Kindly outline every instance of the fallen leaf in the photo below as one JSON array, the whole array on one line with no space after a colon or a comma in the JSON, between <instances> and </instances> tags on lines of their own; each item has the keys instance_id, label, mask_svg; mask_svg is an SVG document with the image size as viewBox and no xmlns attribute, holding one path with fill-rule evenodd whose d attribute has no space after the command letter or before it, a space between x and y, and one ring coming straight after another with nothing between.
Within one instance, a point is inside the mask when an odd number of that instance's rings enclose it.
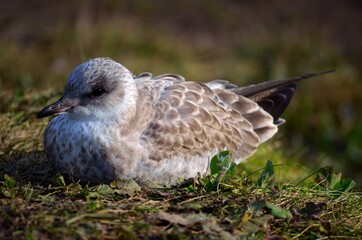
<instances>
[{"instance_id":1,"label":"fallen leaf","mask_svg":"<svg viewBox=\"0 0 362 240\"><path fill-rule=\"evenodd\" d=\"M322 202L321 203L307 202L305 205L305 207L297 211L297 215L298 214L308 219L314 218L318 218L326 208L326 203Z\"/></svg>"},{"instance_id":2,"label":"fallen leaf","mask_svg":"<svg viewBox=\"0 0 362 240\"><path fill-rule=\"evenodd\" d=\"M113 188L115 193L122 195L134 196L135 192L140 191L141 191L141 189L139 185L133 180L116 180L110 184L111 188Z\"/></svg>"},{"instance_id":3,"label":"fallen leaf","mask_svg":"<svg viewBox=\"0 0 362 240\"><path fill-rule=\"evenodd\" d=\"M286 219L286 218L288 219L292 218L292 216L291 212L275 205L269 202L266 202L265 204L266 208L268 208L271 212L271 213L274 217Z\"/></svg>"},{"instance_id":4,"label":"fallen leaf","mask_svg":"<svg viewBox=\"0 0 362 240\"><path fill-rule=\"evenodd\" d=\"M171 214L163 211L159 211L161 212L156 213L156 218L160 219L158 220L166 221L172 224L176 224L185 226L191 223L183 217L179 215L175 214Z\"/></svg>"}]
</instances>

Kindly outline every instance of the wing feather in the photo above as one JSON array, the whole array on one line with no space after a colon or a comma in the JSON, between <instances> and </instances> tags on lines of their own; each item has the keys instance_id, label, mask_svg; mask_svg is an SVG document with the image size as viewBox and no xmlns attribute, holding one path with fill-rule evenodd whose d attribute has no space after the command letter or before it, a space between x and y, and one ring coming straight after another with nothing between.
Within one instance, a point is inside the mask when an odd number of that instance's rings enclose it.
<instances>
[{"instance_id":1,"label":"wing feather","mask_svg":"<svg viewBox=\"0 0 362 240\"><path fill-rule=\"evenodd\" d=\"M171 158L177 155L190 156L201 155L208 151L228 149L234 153L235 158L241 160L253 154L260 141L258 135L254 130L253 124L248 121L247 116L257 112L263 111L256 103L244 97L238 95L226 89L211 89L205 84L200 84L192 82L178 81L167 82L167 84L163 83L166 87L161 91L158 101L154 104L154 116L144 134L150 144L149 150L151 159L159 160ZM272 117L266 113L257 115L272 122ZM163 79L156 77L160 81Z\"/></svg>"}]
</instances>

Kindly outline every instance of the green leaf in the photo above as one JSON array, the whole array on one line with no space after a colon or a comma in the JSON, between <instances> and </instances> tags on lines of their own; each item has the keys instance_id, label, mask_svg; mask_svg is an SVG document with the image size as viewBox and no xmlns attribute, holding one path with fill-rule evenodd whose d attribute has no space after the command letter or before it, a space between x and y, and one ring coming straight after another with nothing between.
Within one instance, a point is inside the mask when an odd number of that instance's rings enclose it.
<instances>
[{"instance_id":1,"label":"green leaf","mask_svg":"<svg viewBox=\"0 0 362 240\"><path fill-rule=\"evenodd\" d=\"M275 205L269 202L266 202L265 204L266 208L270 210L272 215L275 217L280 218L287 219L291 219L292 217L292 216L291 212Z\"/></svg>"},{"instance_id":2,"label":"green leaf","mask_svg":"<svg viewBox=\"0 0 362 240\"><path fill-rule=\"evenodd\" d=\"M272 186L274 185L274 166L272 161L270 160L268 160L266 165L261 175L260 176L257 181L257 186L261 188L263 188L269 185Z\"/></svg>"},{"instance_id":3,"label":"green leaf","mask_svg":"<svg viewBox=\"0 0 362 240\"><path fill-rule=\"evenodd\" d=\"M334 186L332 190L344 192L347 192L351 190L356 186L356 182L354 180L350 179L342 179L341 181L337 182Z\"/></svg>"},{"instance_id":4,"label":"green leaf","mask_svg":"<svg viewBox=\"0 0 362 240\"><path fill-rule=\"evenodd\" d=\"M204 187L207 192L216 191L217 189L217 188L219 181L218 183L217 179L214 181L207 181L205 185L205 187Z\"/></svg>"},{"instance_id":5,"label":"green leaf","mask_svg":"<svg viewBox=\"0 0 362 240\"><path fill-rule=\"evenodd\" d=\"M218 165L220 161L218 155L219 154L215 155L211 160L210 165L210 171L211 175L214 175L219 173L221 169L220 167L219 169L219 165Z\"/></svg>"},{"instance_id":6,"label":"green leaf","mask_svg":"<svg viewBox=\"0 0 362 240\"><path fill-rule=\"evenodd\" d=\"M211 160L210 165L210 175L203 178L198 181L204 186L205 190L209 192L217 190L220 182L225 181L226 177L224 176L233 177L234 177L236 169L237 164L233 161L231 153L229 151L225 150L225 151L220 152L214 156Z\"/></svg>"},{"instance_id":7,"label":"green leaf","mask_svg":"<svg viewBox=\"0 0 362 240\"><path fill-rule=\"evenodd\" d=\"M13 178L6 174L4 176L4 186L11 189L12 187L13 189L16 185L16 181Z\"/></svg>"},{"instance_id":8,"label":"green leaf","mask_svg":"<svg viewBox=\"0 0 362 240\"><path fill-rule=\"evenodd\" d=\"M215 175L220 173L223 169L223 168L227 168L227 170L230 166L232 161L230 152L226 150L221 152L220 152L214 156L211 160L210 165L210 169L211 175Z\"/></svg>"},{"instance_id":9,"label":"green leaf","mask_svg":"<svg viewBox=\"0 0 362 240\"><path fill-rule=\"evenodd\" d=\"M337 174L336 173L333 173L329 174L327 179L328 183L328 188L332 190L336 188L335 187L341 180L341 175L342 175L341 173Z\"/></svg>"},{"instance_id":10,"label":"green leaf","mask_svg":"<svg viewBox=\"0 0 362 240\"><path fill-rule=\"evenodd\" d=\"M331 167L320 168L318 175L316 177L316 182L326 189L334 191L335 194L340 195L339 193L342 192L347 192L354 188L356 186L356 182L354 180L350 179L342 179L342 174L340 173L333 173L333 168Z\"/></svg>"},{"instance_id":11,"label":"green leaf","mask_svg":"<svg viewBox=\"0 0 362 240\"><path fill-rule=\"evenodd\" d=\"M67 185L66 184L63 176L61 175L59 176L57 176L54 180L54 182L53 182L55 186L59 187L63 187Z\"/></svg>"},{"instance_id":12,"label":"green leaf","mask_svg":"<svg viewBox=\"0 0 362 240\"><path fill-rule=\"evenodd\" d=\"M186 187L187 191L192 192L196 192L195 186L191 184L192 185L190 185Z\"/></svg>"},{"instance_id":13,"label":"green leaf","mask_svg":"<svg viewBox=\"0 0 362 240\"><path fill-rule=\"evenodd\" d=\"M232 154L228 151L223 151L218 154L221 161L220 163L221 171L225 172L228 171L231 166L233 162L231 155Z\"/></svg>"},{"instance_id":14,"label":"green leaf","mask_svg":"<svg viewBox=\"0 0 362 240\"><path fill-rule=\"evenodd\" d=\"M233 177L235 176L235 173L237 165L235 162L232 162L229 168L226 173L228 176Z\"/></svg>"}]
</instances>

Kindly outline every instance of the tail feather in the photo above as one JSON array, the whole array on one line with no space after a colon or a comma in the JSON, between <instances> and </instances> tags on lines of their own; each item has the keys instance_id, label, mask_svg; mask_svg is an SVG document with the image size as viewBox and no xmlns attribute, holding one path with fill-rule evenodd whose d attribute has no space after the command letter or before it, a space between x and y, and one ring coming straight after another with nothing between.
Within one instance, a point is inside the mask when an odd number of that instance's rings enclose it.
<instances>
[{"instance_id":1,"label":"tail feather","mask_svg":"<svg viewBox=\"0 0 362 240\"><path fill-rule=\"evenodd\" d=\"M334 70L329 70L319 73L313 73L286 79L280 80L274 80L268 81L253 85L249 85L249 86L231 89L235 94L241 95L248 98L261 93L269 90L274 89L288 85L302 80L319 76L325 74L330 73L336 71Z\"/></svg>"},{"instance_id":2,"label":"tail feather","mask_svg":"<svg viewBox=\"0 0 362 240\"><path fill-rule=\"evenodd\" d=\"M313 73L287 79L281 80L274 80L265 82L258 84L240 88L231 89L235 94L241 95L250 99L254 101L274 118L274 124L279 125L285 121L279 117L283 113L290 102L293 96L296 89L296 82L306 79L318 76L332 72L335 70L330 70L319 73Z\"/></svg>"}]
</instances>

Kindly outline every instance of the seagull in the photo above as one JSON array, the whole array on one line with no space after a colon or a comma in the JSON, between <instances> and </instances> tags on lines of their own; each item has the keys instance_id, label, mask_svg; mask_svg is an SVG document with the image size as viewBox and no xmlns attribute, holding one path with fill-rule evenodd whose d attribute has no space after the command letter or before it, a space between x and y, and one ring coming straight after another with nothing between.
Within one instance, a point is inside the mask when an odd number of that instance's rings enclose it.
<instances>
[{"instance_id":1,"label":"seagull","mask_svg":"<svg viewBox=\"0 0 362 240\"><path fill-rule=\"evenodd\" d=\"M119 63L109 58L94 58L79 65L69 75L63 95L58 101L46 107L37 114L37 119L55 115L47 125L44 135L44 146L47 158L59 173L72 180L93 184L108 183L117 179L138 179L145 182L150 181L166 185L176 184L181 179L187 179L208 174L211 158L220 151L227 149L232 153L234 161L238 164L253 154L259 145L272 137L284 121L279 116L284 112L296 89L295 82L330 72L314 73L283 80L274 80L244 87L239 87L224 80L216 80L206 83L187 81L181 76L173 74L166 74L155 76L147 72L135 75Z\"/></svg>"}]
</instances>

